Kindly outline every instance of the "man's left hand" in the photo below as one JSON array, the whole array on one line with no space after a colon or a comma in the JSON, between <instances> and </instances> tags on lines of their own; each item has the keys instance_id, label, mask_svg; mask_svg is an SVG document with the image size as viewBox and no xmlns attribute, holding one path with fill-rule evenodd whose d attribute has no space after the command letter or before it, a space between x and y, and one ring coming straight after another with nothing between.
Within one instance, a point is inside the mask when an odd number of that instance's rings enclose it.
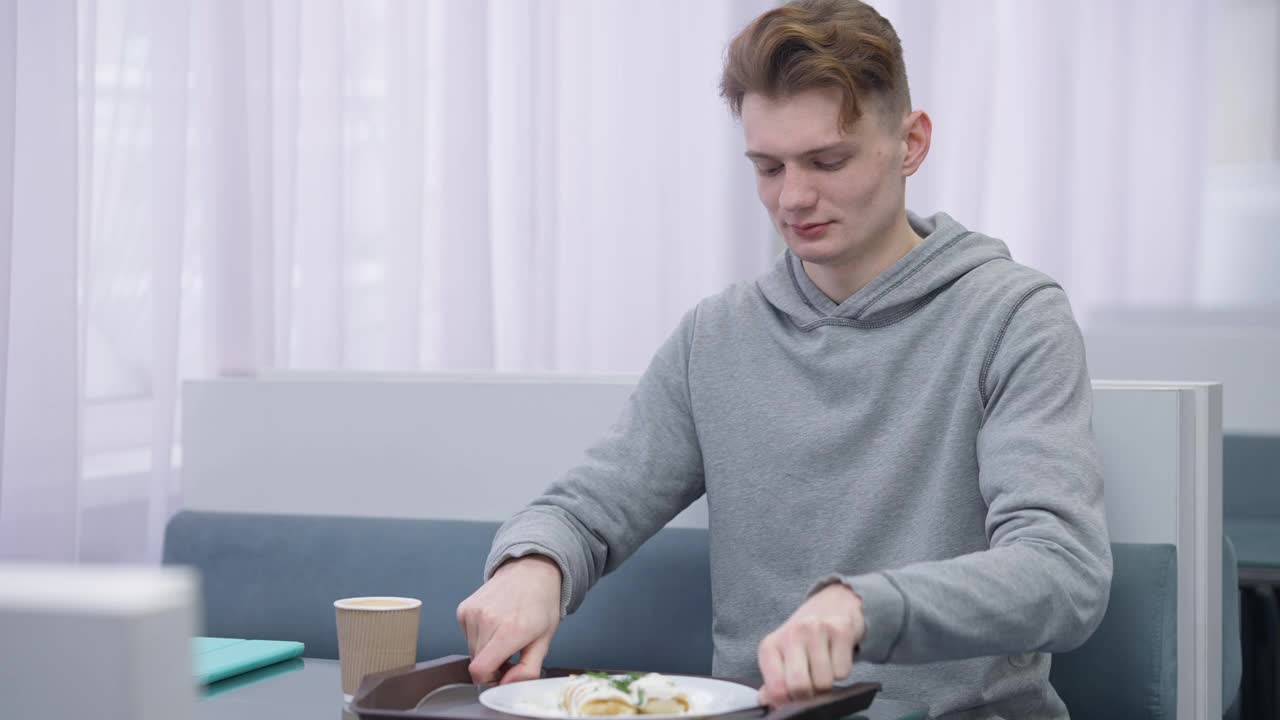
<instances>
[{"instance_id":1,"label":"man's left hand","mask_svg":"<svg viewBox=\"0 0 1280 720\"><path fill-rule=\"evenodd\" d=\"M759 693L760 704L771 705L808 698L832 688L834 681L848 677L852 671L854 649L862 640L865 630L861 598L846 585L835 583L814 594L781 626L761 641L758 652L758 660L764 682Z\"/></svg>"}]
</instances>

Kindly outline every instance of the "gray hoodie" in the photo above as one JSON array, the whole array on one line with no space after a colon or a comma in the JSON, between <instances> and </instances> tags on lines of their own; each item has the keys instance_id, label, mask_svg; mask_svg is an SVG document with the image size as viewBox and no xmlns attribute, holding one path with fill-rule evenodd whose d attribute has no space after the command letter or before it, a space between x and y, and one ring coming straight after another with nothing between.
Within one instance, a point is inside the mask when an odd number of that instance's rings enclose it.
<instances>
[{"instance_id":1,"label":"gray hoodie","mask_svg":"<svg viewBox=\"0 0 1280 720\"><path fill-rule=\"evenodd\" d=\"M537 552L551 557L563 571L562 610L571 613L595 581L615 568L686 506L705 493L709 512L715 674L758 678L756 647L820 586L843 581L862 597L866 626L852 679L882 682L884 695L926 701L935 717L1066 717L1066 709L1049 683L1050 654L1076 648L1095 630L1107 605L1111 568L1100 474L1091 431L1091 392L1082 339L1063 290L1048 277L1012 261L1005 245L940 215L909 220L925 241L839 306L819 291L790 252L757 282L738 284L697 304L656 354L616 423L587 452L584 460L498 531L485 575L506 559Z\"/></svg>"}]
</instances>

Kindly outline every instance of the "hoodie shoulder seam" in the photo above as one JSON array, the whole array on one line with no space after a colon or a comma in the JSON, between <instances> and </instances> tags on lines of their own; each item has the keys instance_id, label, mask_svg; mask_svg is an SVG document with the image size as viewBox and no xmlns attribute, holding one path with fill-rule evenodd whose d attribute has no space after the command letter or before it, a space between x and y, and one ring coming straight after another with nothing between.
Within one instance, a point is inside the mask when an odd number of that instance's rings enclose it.
<instances>
[{"instance_id":1,"label":"hoodie shoulder seam","mask_svg":"<svg viewBox=\"0 0 1280 720\"><path fill-rule=\"evenodd\" d=\"M964 231L935 250L931 254L893 283L884 289L867 302L852 315L853 319L859 319L873 306L883 298L923 269L932 261L944 253L961 240L974 234L974 231Z\"/></svg>"},{"instance_id":2,"label":"hoodie shoulder seam","mask_svg":"<svg viewBox=\"0 0 1280 720\"><path fill-rule=\"evenodd\" d=\"M979 389L980 397L984 406L989 402L987 386L987 380L992 364L1015 314L1033 296L1043 290L1054 288L1062 289L1058 283L1049 281L1040 283L1025 291L1013 305L1002 322L994 341L985 358L979 376Z\"/></svg>"},{"instance_id":3,"label":"hoodie shoulder seam","mask_svg":"<svg viewBox=\"0 0 1280 720\"><path fill-rule=\"evenodd\" d=\"M697 334L697 325L702 303L700 302L694 306L688 331L687 344L684 361L684 371L685 401L691 415L693 406L690 376L694 346Z\"/></svg>"}]
</instances>

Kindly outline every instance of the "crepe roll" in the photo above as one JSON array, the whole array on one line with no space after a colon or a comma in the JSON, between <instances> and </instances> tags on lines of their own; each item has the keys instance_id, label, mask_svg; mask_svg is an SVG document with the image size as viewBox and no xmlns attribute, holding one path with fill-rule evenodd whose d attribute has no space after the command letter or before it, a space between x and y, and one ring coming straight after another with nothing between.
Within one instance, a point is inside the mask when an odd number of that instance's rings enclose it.
<instances>
[{"instance_id":1,"label":"crepe roll","mask_svg":"<svg viewBox=\"0 0 1280 720\"><path fill-rule=\"evenodd\" d=\"M676 684L672 679L656 673L650 673L632 681L630 689L633 701L641 714L682 714L688 712L690 707L689 698Z\"/></svg>"},{"instance_id":2,"label":"crepe roll","mask_svg":"<svg viewBox=\"0 0 1280 720\"><path fill-rule=\"evenodd\" d=\"M584 717L632 715L636 714L637 709L632 700L632 695L617 688L609 679L581 675L571 677L564 689L562 704L568 715L575 717Z\"/></svg>"}]
</instances>

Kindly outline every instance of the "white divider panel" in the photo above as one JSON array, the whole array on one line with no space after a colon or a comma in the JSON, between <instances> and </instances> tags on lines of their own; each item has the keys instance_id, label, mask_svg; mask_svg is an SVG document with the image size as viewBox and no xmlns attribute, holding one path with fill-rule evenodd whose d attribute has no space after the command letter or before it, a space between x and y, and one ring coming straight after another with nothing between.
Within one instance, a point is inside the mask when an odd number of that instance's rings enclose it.
<instances>
[{"instance_id":1,"label":"white divider panel","mask_svg":"<svg viewBox=\"0 0 1280 720\"><path fill-rule=\"evenodd\" d=\"M1178 720L1222 717L1221 683L1222 385L1214 383L1152 383L1095 381L1094 427L1104 471L1109 528L1113 542L1169 543L1177 546L1178 584Z\"/></svg>"},{"instance_id":2,"label":"white divider panel","mask_svg":"<svg viewBox=\"0 0 1280 720\"><path fill-rule=\"evenodd\" d=\"M257 512L502 520L509 517L580 460L586 447L616 419L633 387L636 378L578 378L518 376L303 374L251 379L191 381L184 386L183 473L184 506L197 509ZM700 500L673 521L676 526L706 526L705 501Z\"/></svg>"},{"instance_id":3,"label":"white divider panel","mask_svg":"<svg viewBox=\"0 0 1280 720\"><path fill-rule=\"evenodd\" d=\"M633 386L635 378L573 378L562 376L445 375L370 375L344 374L300 374L188 382L184 388L183 483L186 507L200 510L503 520L579 461L585 448L616 418ZM1221 467L1222 389L1217 383L1095 383L1094 425L1107 483L1108 520L1113 542L1173 543L1178 549L1179 718L1221 718ZM701 499L673 521L676 526L706 526L706 507Z\"/></svg>"}]
</instances>

